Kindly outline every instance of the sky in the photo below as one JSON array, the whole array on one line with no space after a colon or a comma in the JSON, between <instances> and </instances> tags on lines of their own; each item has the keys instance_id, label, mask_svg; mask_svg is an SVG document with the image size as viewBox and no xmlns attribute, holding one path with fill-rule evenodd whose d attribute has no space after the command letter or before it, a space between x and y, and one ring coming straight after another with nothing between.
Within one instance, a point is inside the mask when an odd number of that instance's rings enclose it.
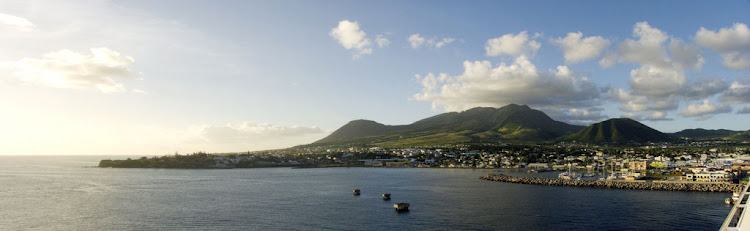
<instances>
[{"instance_id":1,"label":"sky","mask_svg":"<svg viewBox=\"0 0 750 231\"><path fill-rule=\"evenodd\" d=\"M630 117L663 132L675 132L690 128L750 130L750 1L331 1L72 1L0 0L0 155L157 155L198 152L238 152L282 148L314 142L354 119L367 119L390 125L406 124L445 112L462 111L476 106L499 107L512 103L529 105L562 122L585 125L611 118Z\"/></svg>"}]
</instances>

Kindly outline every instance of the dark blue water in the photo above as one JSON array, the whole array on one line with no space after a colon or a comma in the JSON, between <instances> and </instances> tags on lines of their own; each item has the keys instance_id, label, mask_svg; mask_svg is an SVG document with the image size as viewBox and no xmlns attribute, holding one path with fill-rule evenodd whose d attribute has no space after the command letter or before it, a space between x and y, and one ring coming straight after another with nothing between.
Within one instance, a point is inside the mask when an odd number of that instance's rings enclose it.
<instances>
[{"instance_id":1,"label":"dark blue water","mask_svg":"<svg viewBox=\"0 0 750 231\"><path fill-rule=\"evenodd\" d=\"M440 169L333 168L313 169L270 168L260 169L204 170L116 169L82 168L97 164L102 157L26 157L0 156L0 230L182 230L186 229L239 230L318 229L351 230L384 230L401 229L444 230L468 229L495 230L585 230L595 229L612 230L717 230L731 208L723 203L726 193L667 192L600 189L523 185L484 181L477 178L493 170ZM397 202L411 203L410 213L395 213L392 206ZM392 194L392 201L383 201L380 196L384 191ZM352 188L361 188L362 196L352 196Z\"/></svg>"}]
</instances>

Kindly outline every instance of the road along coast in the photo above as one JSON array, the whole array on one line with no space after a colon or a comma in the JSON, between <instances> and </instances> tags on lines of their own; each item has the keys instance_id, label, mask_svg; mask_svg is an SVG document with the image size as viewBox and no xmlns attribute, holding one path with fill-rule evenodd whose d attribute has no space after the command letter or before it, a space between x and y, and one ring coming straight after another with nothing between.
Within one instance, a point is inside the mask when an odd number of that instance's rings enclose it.
<instances>
[{"instance_id":1,"label":"road along coast","mask_svg":"<svg viewBox=\"0 0 750 231\"><path fill-rule=\"evenodd\" d=\"M549 185L550 186L566 186L583 187L598 188L621 189L648 190L673 191L684 191L707 192L731 192L735 190L739 190L739 185L727 183L688 183L676 182L672 183L660 182L640 182L618 181L573 180L562 179L540 178L516 177L499 174L488 174L480 177L480 179L492 181L504 182L522 184Z\"/></svg>"}]
</instances>

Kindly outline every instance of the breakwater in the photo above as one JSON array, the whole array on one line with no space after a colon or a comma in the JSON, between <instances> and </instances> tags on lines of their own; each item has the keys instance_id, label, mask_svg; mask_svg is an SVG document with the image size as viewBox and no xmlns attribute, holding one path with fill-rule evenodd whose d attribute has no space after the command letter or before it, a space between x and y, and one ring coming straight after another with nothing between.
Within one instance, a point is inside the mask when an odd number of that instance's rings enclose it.
<instances>
[{"instance_id":1,"label":"breakwater","mask_svg":"<svg viewBox=\"0 0 750 231\"><path fill-rule=\"evenodd\" d=\"M681 183L677 182L673 183L653 182L638 182L616 181L573 180L561 179L536 178L520 177L516 177L499 174L488 174L479 178L484 180L523 184L530 184L556 186L563 186L584 187L618 189L647 190L676 191L718 192L731 192L734 190L739 190L739 185L726 183Z\"/></svg>"}]
</instances>

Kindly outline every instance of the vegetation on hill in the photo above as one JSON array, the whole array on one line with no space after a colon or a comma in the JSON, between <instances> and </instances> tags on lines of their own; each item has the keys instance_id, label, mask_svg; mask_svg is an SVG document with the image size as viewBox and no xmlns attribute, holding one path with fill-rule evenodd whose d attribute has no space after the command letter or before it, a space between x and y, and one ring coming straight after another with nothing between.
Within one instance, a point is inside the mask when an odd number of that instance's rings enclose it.
<instances>
[{"instance_id":1,"label":"vegetation on hill","mask_svg":"<svg viewBox=\"0 0 750 231\"><path fill-rule=\"evenodd\" d=\"M750 141L750 130L742 132L740 132L733 134L727 137L728 140L743 141Z\"/></svg>"},{"instance_id":2,"label":"vegetation on hill","mask_svg":"<svg viewBox=\"0 0 750 231\"><path fill-rule=\"evenodd\" d=\"M701 139L714 139L727 137L741 132L737 131L722 129L713 130L698 128L695 129L687 129L671 134L676 137L682 138Z\"/></svg>"},{"instance_id":3,"label":"vegetation on hill","mask_svg":"<svg viewBox=\"0 0 750 231\"><path fill-rule=\"evenodd\" d=\"M584 143L604 143L619 144L651 142L662 142L675 140L675 138L667 134L658 131L631 119L625 118L619 118L617 119L611 119L591 125L576 133L567 136L561 139L567 141L574 141Z\"/></svg>"},{"instance_id":4,"label":"vegetation on hill","mask_svg":"<svg viewBox=\"0 0 750 231\"><path fill-rule=\"evenodd\" d=\"M560 136L573 133L584 127L573 125L553 120L543 112L521 105L511 104L501 108L478 107L466 111L445 113L414 122L408 125L390 126L367 120L359 120L351 121L328 136L311 145L343 144L369 144L387 147L406 146L415 146L477 142L518 141L516 142L550 140Z\"/></svg>"}]
</instances>

